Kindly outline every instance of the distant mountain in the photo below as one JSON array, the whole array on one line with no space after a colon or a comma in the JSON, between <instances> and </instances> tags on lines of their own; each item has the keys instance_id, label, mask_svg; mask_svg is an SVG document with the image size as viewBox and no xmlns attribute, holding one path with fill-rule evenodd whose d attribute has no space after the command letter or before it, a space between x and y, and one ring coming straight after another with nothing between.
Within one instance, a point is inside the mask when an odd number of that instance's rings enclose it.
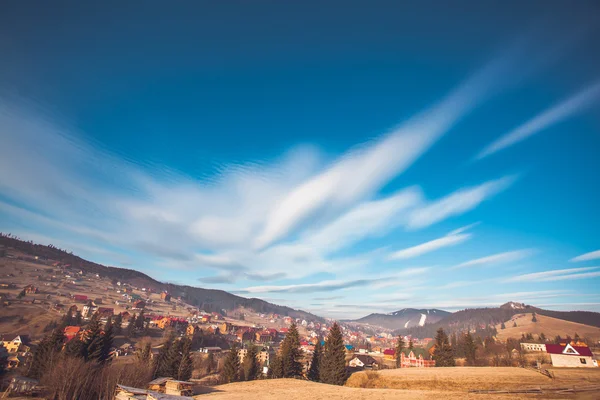
<instances>
[{"instance_id":1,"label":"distant mountain","mask_svg":"<svg viewBox=\"0 0 600 400\"><path fill-rule=\"evenodd\" d=\"M38 262L45 260L51 260L71 265L71 268L83 270L85 273L98 274L102 277L129 283L133 286L151 288L157 291L167 291L173 296L180 297L187 303L198 307L208 312L225 310L229 311L234 310L238 307L244 307L260 313L276 313L281 315L318 321L323 321L323 319L307 312L273 304L257 298L244 298L222 290L207 289L183 285L179 285L159 282L143 273L135 270L113 267L109 267L85 260L66 251L55 247L51 245L47 246L24 241L17 238L4 235L0 235L0 249L3 245L7 249L14 249L34 257L38 257Z\"/></svg>"},{"instance_id":2,"label":"distant mountain","mask_svg":"<svg viewBox=\"0 0 600 400\"><path fill-rule=\"evenodd\" d=\"M387 314L374 313L359 319L347 321L348 322L358 323L372 326L376 326L392 330L409 328L437 322L451 314L449 312L437 309L420 309L406 308Z\"/></svg>"},{"instance_id":3,"label":"distant mountain","mask_svg":"<svg viewBox=\"0 0 600 400\"><path fill-rule=\"evenodd\" d=\"M431 324L426 324L422 326L403 328L399 328L397 332L422 338L425 337L433 337L437 328L442 327L447 333L460 332L467 330L487 329L486 327L499 325L503 322L509 321L515 314L530 313L535 313L542 315L595 327L600 327L600 313L583 311L554 311L541 309L533 306L515 302L508 302L499 307L489 308L485 308L467 309L455 312Z\"/></svg>"}]
</instances>

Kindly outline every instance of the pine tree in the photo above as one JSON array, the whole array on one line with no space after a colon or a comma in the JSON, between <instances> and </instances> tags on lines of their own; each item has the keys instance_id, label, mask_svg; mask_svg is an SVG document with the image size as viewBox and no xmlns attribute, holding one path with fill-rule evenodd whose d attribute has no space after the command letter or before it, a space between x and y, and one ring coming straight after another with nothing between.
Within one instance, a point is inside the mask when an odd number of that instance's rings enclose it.
<instances>
[{"instance_id":1,"label":"pine tree","mask_svg":"<svg viewBox=\"0 0 600 400\"><path fill-rule=\"evenodd\" d=\"M181 363L183 351L183 347L184 343L182 338L174 340L167 353L164 363L164 374L161 376L172 377L177 378L179 371L179 367Z\"/></svg>"},{"instance_id":2,"label":"pine tree","mask_svg":"<svg viewBox=\"0 0 600 400\"><path fill-rule=\"evenodd\" d=\"M283 377L288 378L298 377L302 375L302 365L300 361L302 354L300 348L300 343L299 334L295 323L292 323L284 340L281 345L281 356L283 364Z\"/></svg>"},{"instance_id":3,"label":"pine tree","mask_svg":"<svg viewBox=\"0 0 600 400\"><path fill-rule=\"evenodd\" d=\"M136 320L134 326L136 331L141 331L144 329L144 325L145 321L144 311L142 310Z\"/></svg>"},{"instance_id":4,"label":"pine tree","mask_svg":"<svg viewBox=\"0 0 600 400\"><path fill-rule=\"evenodd\" d=\"M544 333L540 333L539 338L539 339L542 343L546 342L546 337Z\"/></svg>"},{"instance_id":5,"label":"pine tree","mask_svg":"<svg viewBox=\"0 0 600 400\"><path fill-rule=\"evenodd\" d=\"M280 355L274 354L271 358L268 373L268 377L272 379L276 379L284 377L283 376L283 360Z\"/></svg>"},{"instance_id":6,"label":"pine tree","mask_svg":"<svg viewBox=\"0 0 600 400\"><path fill-rule=\"evenodd\" d=\"M44 337L38 346L34 354L32 363L28 373L28 376L35 379L39 379L46 372L52 369L59 356L63 346L64 338L63 332L60 328L56 328L51 334Z\"/></svg>"},{"instance_id":7,"label":"pine tree","mask_svg":"<svg viewBox=\"0 0 600 400\"><path fill-rule=\"evenodd\" d=\"M166 340L163 344L154 360L154 371L153 378L164 377L171 377L171 369L167 359L175 338L172 333Z\"/></svg>"},{"instance_id":8,"label":"pine tree","mask_svg":"<svg viewBox=\"0 0 600 400\"><path fill-rule=\"evenodd\" d=\"M535 323L537 322L536 313L534 312L532 316L532 320L531 321Z\"/></svg>"},{"instance_id":9,"label":"pine tree","mask_svg":"<svg viewBox=\"0 0 600 400\"><path fill-rule=\"evenodd\" d=\"M409 350L413 350L414 346L412 339L411 337L409 341L408 348Z\"/></svg>"},{"instance_id":10,"label":"pine tree","mask_svg":"<svg viewBox=\"0 0 600 400\"><path fill-rule=\"evenodd\" d=\"M134 315L130 318L128 326L127 325L126 336L129 338L133 337L135 335L135 331L137 319L136 314L132 314Z\"/></svg>"},{"instance_id":11,"label":"pine tree","mask_svg":"<svg viewBox=\"0 0 600 400\"><path fill-rule=\"evenodd\" d=\"M181 347L181 356L179 359L179 364L177 370L177 374L175 374L176 379L184 381L187 381L191 378L193 370L193 361L191 357L191 340L187 338L184 338L180 340L182 342Z\"/></svg>"},{"instance_id":12,"label":"pine tree","mask_svg":"<svg viewBox=\"0 0 600 400\"><path fill-rule=\"evenodd\" d=\"M151 344L150 342L146 342L143 348L137 353L137 357L139 362L145 365L150 363L152 352Z\"/></svg>"},{"instance_id":13,"label":"pine tree","mask_svg":"<svg viewBox=\"0 0 600 400\"><path fill-rule=\"evenodd\" d=\"M476 361L476 355L477 347L470 332L467 331L463 338L463 342L465 357L469 365L475 365Z\"/></svg>"},{"instance_id":14,"label":"pine tree","mask_svg":"<svg viewBox=\"0 0 600 400\"><path fill-rule=\"evenodd\" d=\"M516 320L513 325L513 327L517 327L517 325Z\"/></svg>"},{"instance_id":15,"label":"pine tree","mask_svg":"<svg viewBox=\"0 0 600 400\"><path fill-rule=\"evenodd\" d=\"M345 349L341 330L338 324L334 323L326 340L325 345L320 373L321 377L321 382L336 385L343 385L347 378L345 362Z\"/></svg>"},{"instance_id":16,"label":"pine tree","mask_svg":"<svg viewBox=\"0 0 600 400\"><path fill-rule=\"evenodd\" d=\"M101 364L105 362L110 361L111 350L113 346L114 334L114 330L112 322L112 316L107 319L104 329L104 333L102 337L102 345L101 354L98 360Z\"/></svg>"},{"instance_id":17,"label":"pine tree","mask_svg":"<svg viewBox=\"0 0 600 400\"><path fill-rule=\"evenodd\" d=\"M115 335L120 335L122 332L122 314L120 313L114 317L113 324Z\"/></svg>"},{"instance_id":18,"label":"pine tree","mask_svg":"<svg viewBox=\"0 0 600 400\"><path fill-rule=\"evenodd\" d=\"M400 368L401 362L401 354L403 351L405 344L404 337L403 339L402 335L398 335L395 350L396 359L395 364L396 362L396 368Z\"/></svg>"},{"instance_id":19,"label":"pine tree","mask_svg":"<svg viewBox=\"0 0 600 400\"><path fill-rule=\"evenodd\" d=\"M244 380L249 381L257 379L259 376L260 370L260 366L257 358L258 354L258 349L252 344L248 347L247 352L242 365Z\"/></svg>"},{"instance_id":20,"label":"pine tree","mask_svg":"<svg viewBox=\"0 0 600 400\"><path fill-rule=\"evenodd\" d=\"M226 356L223 368L221 375L221 381L224 383L229 383L238 381L239 375L239 368L240 366L238 352L238 345L234 342L231 347L229 354Z\"/></svg>"},{"instance_id":21,"label":"pine tree","mask_svg":"<svg viewBox=\"0 0 600 400\"><path fill-rule=\"evenodd\" d=\"M104 357L103 350L103 336L98 314L96 312L92 317L88 325L86 330L86 334L84 342L84 351L83 355L87 362L92 360L102 362Z\"/></svg>"},{"instance_id":22,"label":"pine tree","mask_svg":"<svg viewBox=\"0 0 600 400\"><path fill-rule=\"evenodd\" d=\"M65 347L65 355L71 357L84 357L85 355L85 345L83 341L78 338L74 338L67 342L67 343Z\"/></svg>"},{"instance_id":23,"label":"pine tree","mask_svg":"<svg viewBox=\"0 0 600 400\"><path fill-rule=\"evenodd\" d=\"M320 382L320 365L321 367L323 349L321 343L321 339L319 338L315 346L310 366L308 373L308 379L315 382Z\"/></svg>"},{"instance_id":24,"label":"pine tree","mask_svg":"<svg viewBox=\"0 0 600 400\"><path fill-rule=\"evenodd\" d=\"M506 329L505 323L503 321L501 324L501 329L503 329L501 330Z\"/></svg>"},{"instance_id":25,"label":"pine tree","mask_svg":"<svg viewBox=\"0 0 600 400\"><path fill-rule=\"evenodd\" d=\"M436 340L434 353L433 358L436 362L436 367L442 367L455 366L455 362L453 352L448 340L448 337L444 331L443 328L439 328L437 332L435 340Z\"/></svg>"}]
</instances>

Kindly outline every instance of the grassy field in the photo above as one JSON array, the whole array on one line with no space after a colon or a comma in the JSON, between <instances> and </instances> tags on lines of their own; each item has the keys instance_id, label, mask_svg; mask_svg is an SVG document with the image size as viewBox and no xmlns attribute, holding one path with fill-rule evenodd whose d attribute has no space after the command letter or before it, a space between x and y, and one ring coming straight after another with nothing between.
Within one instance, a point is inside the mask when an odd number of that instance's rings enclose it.
<instances>
[{"instance_id":1,"label":"grassy field","mask_svg":"<svg viewBox=\"0 0 600 400\"><path fill-rule=\"evenodd\" d=\"M536 339L540 333L544 333L546 337L552 339L559 334L562 338L569 334L572 338L576 333L581 337L586 337L595 341L600 340L600 328L582 324L566 321L542 315L536 315L537 322L532 322L532 313L526 313L524 314L518 314L512 317L510 321L505 322L505 329L501 329L501 325L496 326L498 333L497 338L500 340L505 340L510 337L515 338L520 338L522 334L526 334L530 333L534 334ZM515 321L518 327L513 327Z\"/></svg>"},{"instance_id":2,"label":"grassy field","mask_svg":"<svg viewBox=\"0 0 600 400\"><path fill-rule=\"evenodd\" d=\"M494 395L474 395L462 392L455 392L424 390L367 389L360 388L342 387L292 379L279 379L277 380L264 380L236 383L207 388L207 392L194 397L198 399L235 400L246 400L250 398L259 398L263 400L277 400L281 399L292 400L302 400L306 399L321 400L341 399L356 400L379 400L396 399L411 400L434 399L454 400L471 399L484 399L489 400L508 399L508 396ZM533 397L513 396L509 399L527 399Z\"/></svg>"}]
</instances>

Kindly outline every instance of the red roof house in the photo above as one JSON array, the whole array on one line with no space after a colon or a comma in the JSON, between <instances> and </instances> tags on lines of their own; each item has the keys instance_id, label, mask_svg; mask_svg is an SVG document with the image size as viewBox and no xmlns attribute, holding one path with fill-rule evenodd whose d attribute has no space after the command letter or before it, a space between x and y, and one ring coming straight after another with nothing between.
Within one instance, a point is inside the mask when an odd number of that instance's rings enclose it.
<instances>
[{"instance_id":1,"label":"red roof house","mask_svg":"<svg viewBox=\"0 0 600 400\"><path fill-rule=\"evenodd\" d=\"M588 346L573 346L570 344L546 344L546 350L548 354L550 354L553 366L558 367L596 367L592 352Z\"/></svg>"}]
</instances>

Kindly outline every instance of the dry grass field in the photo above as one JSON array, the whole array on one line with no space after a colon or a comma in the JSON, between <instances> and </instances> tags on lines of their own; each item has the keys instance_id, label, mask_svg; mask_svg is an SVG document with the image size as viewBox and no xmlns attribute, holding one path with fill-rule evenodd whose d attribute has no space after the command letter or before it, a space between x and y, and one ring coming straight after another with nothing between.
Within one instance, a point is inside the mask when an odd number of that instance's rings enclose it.
<instances>
[{"instance_id":1,"label":"dry grass field","mask_svg":"<svg viewBox=\"0 0 600 400\"><path fill-rule=\"evenodd\" d=\"M263 400L302 400L306 399L323 400L341 399L354 400L381 400L394 399L413 400L436 399L452 400L473 399L491 400L508 399L509 397L501 395L476 395L463 392L455 392L424 390L367 389L360 388L342 387L292 379L280 379L276 380L263 380L248 382L235 383L208 388L209 392L194 396L197 399L234 400L246 400L252 398L259 398ZM527 399L533 397L513 396L509 399Z\"/></svg>"},{"instance_id":2,"label":"dry grass field","mask_svg":"<svg viewBox=\"0 0 600 400\"><path fill-rule=\"evenodd\" d=\"M593 392L557 394L550 393L538 394L472 394L468 390L510 390L532 388L582 387L600 384L600 369L553 369L556 378L553 380L534 371L518 368L455 367L446 368L386 370L375 372L361 372L352 374L345 387L340 387L292 379L266 380L236 383L205 388L205 392L195 397L197 399L211 398L227 400L239 400L256 397L266 400L284 399L289 400L298 400L306 398L317 399L356 399L424 399L441 398L445 400L464 399L534 399L545 398L589 400L599 398L598 394Z\"/></svg>"},{"instance_id":3,"label":"dry grass field","mask_svg":"<svg viewBox=\"0 0 600 400\"><path fill-rule=\"evenodd\" d=\"M500 340L505 340L510 337L515 338L520 338L522 334L533 333L537 339L538 334L544 333L546 337L551 339L558 335L562 337L569 335L572 337L577 333L580 337L586 337L595 341L600 340L600 328L582 324L566 321L542 315L536 315L537 322L532 322L532 313L515 314L509 321L505 322L505 329L501 329L501 325L496 326L498 333L497 338ZM515 321L518 327L513 327Z\"/></svg>"}]
</instances>

